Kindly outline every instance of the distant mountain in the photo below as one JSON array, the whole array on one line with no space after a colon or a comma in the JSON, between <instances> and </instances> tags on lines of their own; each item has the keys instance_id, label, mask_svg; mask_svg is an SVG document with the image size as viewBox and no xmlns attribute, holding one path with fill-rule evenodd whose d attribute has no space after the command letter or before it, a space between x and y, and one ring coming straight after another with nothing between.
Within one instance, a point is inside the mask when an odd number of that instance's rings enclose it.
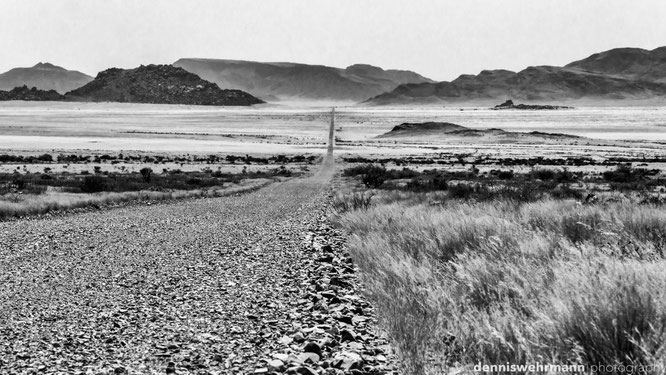
<instances>
[{"instance_id":1,"label":"distant mountain","mask_svg":"<svg viewBox=\"0 0 666 375\"><path fill-rule=\"evenodd\" d=\"M242 106L262 103L262 101L247 93L239 90L223 90L215 84L204 80L195 74L188 72L183 69L169 65L143 65L137 68L128 70L113 68L100 72L94 80L84 86L69 92L66 95L67 100L79 101L148 103L171 104L207 105L237 105Z\"/></svg>"},{"instance_id":2,"label":"distant mountain","mask_svg":"<svg viewBox=\"0 0 666 375\"><path fill-rule=\"evenodd\" d=\"M374 66L357 64L343 69L325 66L293 63L268 63L248 61L186 58L177 61L172 65L183 68L223 87L235 88L247 91L267 101L280 100L322 100L359 101L393 89L401 84L412 83L435 82L411 71L387 70Z\"/></svg>"},{"instance_id":3,"label":"distant mountain","mask_svg":"<svg viewBox=\"0 0 666 375\"><path fill-rule=\"evenodd\" d=\"M450 82L411 84L400 85L396 89L371 98L365 102L374 105L397 104L439 104L476 103L485 105L507 99L518 99L529 102L614 102L625 100L644 101L666 100L666 46L650 51L635 49L617 49L590 56L589 58L572 63L564 67L548 66L530 67L517 73L506 70L485 70L477 75L463 75Z\"/></svg>"},{"instance_id":4,"label":"distant mountain","mask_svg":"<svg viewBox=\"0 0 666 375\"><path fill-rule=\"evenodd\" d=\"M571 68L627 79L654 82L666 83L666 47L661 47L651 51L637 48L623 48L615 49L593 55L585 59L568 64L564 67Z\"/></svg>"},{"instance_id":5,"label":"distant mountain","mask_svg":"<svg viewBox=\"0 0 666 375\"><path fill-rule=\"evenodd\" d=\"M53 65L49 63L39 63L34 66L27 68L14 68L4 73L0 74L0 90L10 90L16 87L26 86L44 90L54 90L64 94L66 92L82 86L91 81L93 78L83 73L77 71L67 70L61 67Z\"/></svg>"},{"instance_id":6,"label":"distant mountain","mask_svg":"<svg viewBox=\"0 0 666 375\"><path fill-rule=\"evenodd\" d=\"M0 101L10 101L14 100L31 101L61 101L65 99L65 97L54 90L40 90L35 87L29 88L26 85L17 87L9 91L4 91L0 90Z\"/></svg>"}]
</instances>

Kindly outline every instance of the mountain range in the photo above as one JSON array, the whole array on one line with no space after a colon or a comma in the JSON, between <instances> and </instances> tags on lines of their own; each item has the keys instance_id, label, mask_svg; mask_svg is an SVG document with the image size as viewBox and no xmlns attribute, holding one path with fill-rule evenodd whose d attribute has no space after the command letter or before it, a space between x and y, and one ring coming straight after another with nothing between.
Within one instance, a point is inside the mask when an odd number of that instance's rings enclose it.
<instances>
[{"instance_id":1,"label":"mountain range","mask_svg":"<svg viewBox=\"0 0 666 375\"><path fill-rule=\"evenodd\" d=\"M189 58L184 58L177 61L172 65L183 68L223 87L240 89L251 93L267 101L292 100L297 101L361 101L393 89L401 84L414 83L432 83L433 81L411 71L395 70L385 70L376 66L361 64L352 65L344 69L319 65L312 65L293 63L269 63L249 61Z\"/></svg>"},{"instance_id":2,"label":"mountain range","mask_svg":"<svg viewBox=\"0 0 666 375\"><path fill-rule=\"evenodd\" d=\"M42 90L54 90L62 94L80 87L93 80L93 78L85 74L78 71L68 70L58 66L48 63L39 63L31 67L15 68L4 73L0 74L0 90L8 91L21 86L35 87Z\"/></svg>"},{"instance_id":3,"label":"mountain range","mask_svg":"<svg viewBox=\"0 0 666 375\"><path fill-rule=\"evenodd\" d=\"M666 46L649 51L637 48L619 48L596 54L584 59L570 63L563 67L551 66L531 66L519 72L504 70L485 70L476 75L461 75L456 80L433 83L404 84L389 92L383 93L364 102L372 105L413 104L451 104L474 103L487 105L508 99L519 99L526 102L586 103L614 103L620 101L642 104L662 104L666 102Z\"/></svg>"},{"instance_id":4,"label":"mountain range","mask_svg":"<svg viewBox=\"0 0 666 375\"><path fill-rule=\"evenodd\" d=\"M50 90L66 95L63 100L130 101L157 103L246 103L285 101L361 102L371 105L431 104L438 105L458 104L493 105L512 99L531 104L578 104L663 105L666 101L666 46L651 50L632 48L620 48L598 53L563 66L532 66L518 72L506 70L484 70L476 75L464 74L452 81L436 82L412 71L388 70L366 64L357 64L342 68L294 63L271 63L236 60L185 58L174 62L172 70L161 64L159 69L140 68L123 70L113 68L100 73L95 79L80 72L68 70L48 63L41 63L29 68L16 68L0 75L0 91L5 90L0 98L27 98L31 100L56 97ZM34 87L45 92L27 91L21 86ZM188 92L180 91L178 87L187 88ZM10 93L16 87L21 88Z\"/></svg>"}]
</instances>

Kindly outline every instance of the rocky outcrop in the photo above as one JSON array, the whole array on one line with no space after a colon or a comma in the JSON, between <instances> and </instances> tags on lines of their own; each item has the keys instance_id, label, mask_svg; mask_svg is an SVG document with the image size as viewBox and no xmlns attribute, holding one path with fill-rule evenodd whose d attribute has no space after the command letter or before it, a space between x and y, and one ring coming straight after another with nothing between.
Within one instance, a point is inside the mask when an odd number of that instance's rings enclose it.
<instances>
[{"instance_id":1,"label":"rocky outcrop","mask_svg":"<svg viewBox=\"0 0 666 375\"><path fill-rule=\"evenodd\" d=\"M514 104L512 100L508 100L503 103L498 105L490 109L497 110L508 110L512 109L519 110L551 110L568 109L572 109L572 107L564 106L540 105Z\"/></svg>"},{"instance_id":2,"label":"rocky outcrop","mask_svg":"<svg viewBox=\"0 0 666 375\"><path fill-rule=\"evenodd\" d=\"M291 63L269 63L248 61L213 59L184 58L175 62L174 66L181 67L223 87L236 88L247 91L267 101L290 100L312 101L325 100L348 101L359 101L393 89L401 84L429 82L433 81L411 71L395 70L387 70L374 66L363 64L352 65L344 69L326 66Z\"/></svg>"},{"instance_id":3,"label":"rocky outcrop","mask_svg":"<svg viewBox=\"0 0 666 375\"><path fill-rule=\"evenodd\" d=\"M577 139L581 137L567 134L555 133L548 133L535 131L527 133L521 132L514 132L496 128L482 129L476 129L450 123L442 122L427 122L423 123L404 123L396 126L390 131L375 137L379 139L398 139L427 141L448 139L450 140L474 138L478 141L503 142L534 142L553 141L565 139Z\"/></svg>"},{"instance_id":4,"label":"rocky outcrop","mask_svg":"<svg viewBox=\"0 0 666 375\"><path fill-rule=\"evenodd\" d=\"M207 105L228 106L245 106L262 103L263 101L241 90L228 90L222 89L217 85L202 79L198 76L183 69L169 65L143 65L137 68L128 70L113 68L100 72L94 80L82 87L66 93L67 100L78 101L143 103L168 104Z\"/></svg>"},{"instance_id":5,"label":"rocky outcrop","mask_svg":"<svg viewBox=\"0 0 666 375\"><path fill-rule=\"evenodd\" d=\"M31 67L15 68L4 73L0 74L0 90L11 90L12 88L24 86L31 87L35 87L42 90L54 90L62 94L82 86L91 81L93 78L85 74L78 71L68 70L58 66L48 63L39 63Z\"/></svg>"},{"instance_id":6,"label":"rocky outcrop","mask_svg":"<svg viewBox=\"0 0 666 375\"><path fill-rule=\"evenodd\" d=\"M463 131L469 129L463 126L444 122L426 122L424 123L405 123L395 126L391 131L381 135L377 138L387 138L405 136L426 135L424 134L433 133L440 134L451 133Z\"/></svg>"},{"instance_id":7,"label":"rocky outcrop","mask_svg":"<svg viewBox=\"0 0 666 375\"><path fill-rule=\"evenodd\" d=\"M54 90L40 90L35 87L29 88L25 86L16 87L9 91L0 91L0 101L10 101L14 100L23 101L62 101L65 97Z\"/></svg>"}]
</instances>

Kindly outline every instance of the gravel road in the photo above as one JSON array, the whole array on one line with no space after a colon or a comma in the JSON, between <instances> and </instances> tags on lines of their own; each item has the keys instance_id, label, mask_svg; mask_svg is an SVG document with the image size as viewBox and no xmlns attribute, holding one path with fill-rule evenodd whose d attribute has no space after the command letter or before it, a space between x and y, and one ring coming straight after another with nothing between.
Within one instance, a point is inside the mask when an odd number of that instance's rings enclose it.
<instances>
[{"instance_id":1,"label":"gravel road","mask_svg":"<svg viewBox=\"0 0 666 375\"><path fill-rule=\"evenodd\" d=\"M327 226L324 214L333 168L324 168L317 176L276 183L257 191L237 196L172 202L0 223L0 373L75 373L108 374L197 373L206 374L229 373L384 373L393 369L387 343L375 333L372 308L356 293L358 286L340 234Z\"/></svg>"}]
</instances>

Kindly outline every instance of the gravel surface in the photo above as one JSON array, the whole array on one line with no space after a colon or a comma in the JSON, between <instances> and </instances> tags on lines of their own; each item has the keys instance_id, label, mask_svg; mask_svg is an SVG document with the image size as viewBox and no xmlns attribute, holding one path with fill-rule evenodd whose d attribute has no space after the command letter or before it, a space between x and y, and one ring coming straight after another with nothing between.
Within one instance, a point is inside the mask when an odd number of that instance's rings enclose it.
<instances>
[{"instance_id":1,"label":"gravel surface","mask_svg":"<svg viewBox=\"0 0 666 375\"><path fill-rule=\"evenodd\" d=\"M376 333L372 308L357 294L358 284L341 235L326 224L325 213L331 172L322 172L318 176L273 184L258 191L237 196L192 200L122 208L0 223L0 373L170 374L267 373L282 372L303 374L378 373L394 372L394 360L385 341Z\"/></svg>"}]
</instances>

